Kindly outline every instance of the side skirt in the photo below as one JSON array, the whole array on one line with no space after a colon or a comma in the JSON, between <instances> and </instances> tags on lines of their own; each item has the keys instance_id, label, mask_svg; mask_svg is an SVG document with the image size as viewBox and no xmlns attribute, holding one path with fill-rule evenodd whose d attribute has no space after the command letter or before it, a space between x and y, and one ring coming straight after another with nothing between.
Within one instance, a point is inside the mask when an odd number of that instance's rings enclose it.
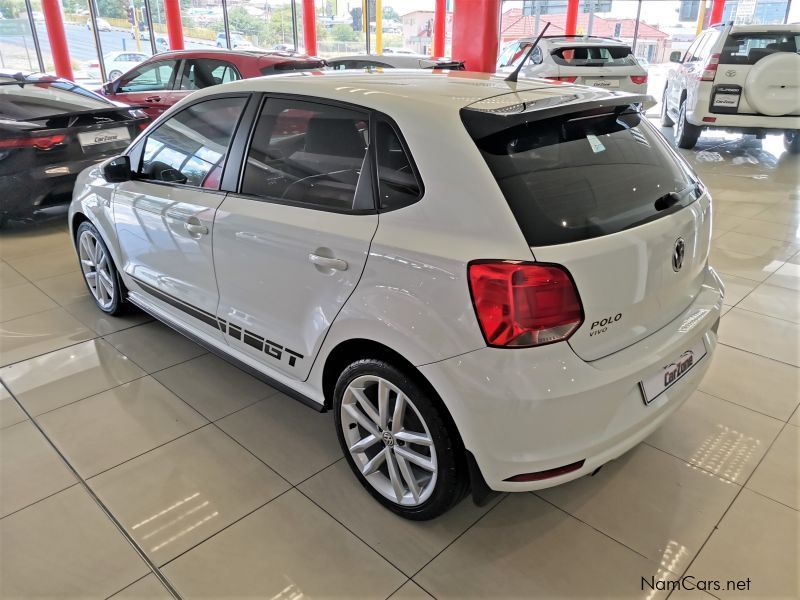
<instances>
[{"instance_id":1,"label":"side skirt","mask_svg":"<svg viewBox=\"0 0 800 600\"><path fill-rule=\"evenodd\" d=\"M148 307L142 302L137 301L136 297L129 294L126 300L135 305L158 321L166 325L232 365L280 391L286 395L319 412L326 412L324 405L319 403L299 392L272 378L242 361L230 355L220 348L202 339L179 325L164 319Z\"/></svg>"}]
</instances>

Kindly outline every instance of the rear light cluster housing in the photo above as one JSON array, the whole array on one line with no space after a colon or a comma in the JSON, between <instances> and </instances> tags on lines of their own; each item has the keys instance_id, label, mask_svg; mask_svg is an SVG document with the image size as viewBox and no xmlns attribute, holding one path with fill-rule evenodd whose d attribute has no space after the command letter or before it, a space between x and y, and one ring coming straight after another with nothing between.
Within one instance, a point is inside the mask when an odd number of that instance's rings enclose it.
<instances>
[{"instance_id":1,"label":"rear light cluster housing","mask_svg":"<svg viewBox=\"0 0 800 600\"><path fill-rule=\"evenodd\" d=\"M55 146L63 143L66 138L65 134L58 134L56 135L36 135L28 137L24 137L4 139L0 139L0 150L7 149L34 148L40 150L49 150Z\"/></svg>"},{"instance_id":2,"label":"rear light cluster housing","mask_svg":"<svg viewBox=\"0 0 800 600\"><path fill-rule=\"evenodd\" d=\"M474 308L483 334L489 347L520 348L539 346L566 340L580 327L584 319L583 310L576 286L570 274L562 265L516 261L481 260L471 262L468 267L469 286Z\"/></svg>"},{"instance_id":3,"label":"rear light cluster housing","mask_svg":"<svg viewBox=\"0 0 800 600\"><path fill-rule=\"evenodd\" d=\"M718 68L720 56L719 52L710 55L705 64L702 72L699 78L700 81L714 81L715 76Z\"/></svg>"},{"instance_id":4,"label":"rear light cluster housing","mask_svg":"<svg viewBox=\"0 0 800 600\"><path fill-rule=\"evenodd\" d=\"M631 75L630 78L633 84L639 85L648 83L648 75L646 74L644 75Z\"/></svg>"},{"instance_id":5,"label":"rear light cluster housing","mask_svg":"<svg viewBox=\"0 0 800 600\"><path fill-rule=\"evenodd\" d=\"M563 82L572 83L576 81L577 77L575 76L548 76L550 77L546 77L546 79Z\"/></svg>"}]
</instances>

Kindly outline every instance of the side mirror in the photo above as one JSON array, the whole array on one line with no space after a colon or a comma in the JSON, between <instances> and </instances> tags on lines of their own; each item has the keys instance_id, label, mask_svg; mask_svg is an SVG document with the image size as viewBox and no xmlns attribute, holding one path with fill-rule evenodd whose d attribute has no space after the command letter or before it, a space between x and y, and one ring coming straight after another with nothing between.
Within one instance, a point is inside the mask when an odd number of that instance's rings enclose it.
<instances>
[{"instance_id":1,"label":"side mirror","mask_svg":"<svg viewBox=\"0 0 800 600\"><path fill-rule=\"evenodd\" d=\"M674 51L670 53L669 58L670 62L676 63L680 63L681 61L682 53L679 51Z\"/></svg>"},{"instance_id":2,"label":"side mirror","mask_svg":"<svg viewBox=\"0 0 800 600\"><path fill-rule=\"evenodd\" d=\"M109 183L118 183L130 180L132 176L130 158L126 155L121 155L111 159L102 166L102 171L104 179Z\"/></svg>"}]
</instances>

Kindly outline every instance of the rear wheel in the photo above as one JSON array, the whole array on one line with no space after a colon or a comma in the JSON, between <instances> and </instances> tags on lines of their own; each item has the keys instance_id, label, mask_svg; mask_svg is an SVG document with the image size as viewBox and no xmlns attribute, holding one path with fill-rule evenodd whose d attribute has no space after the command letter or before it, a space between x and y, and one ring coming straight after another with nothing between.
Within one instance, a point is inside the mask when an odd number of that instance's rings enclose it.
<instances>
[{"instance_id":1,"label":"rear wheel","mask_svg":"<svg viewBox=\"0 0 800 600\"><path fill-rule=\"evenodd\" d=\"M675 139L677 146L683 149L690 149L694 148L701 134L702 128L694 125L687 121L686 108L686 100L684 99L681 103L675 130Z\"/></svg>"},{"instance_id":2,"label":"rear wheel","mask_svg":"<svg viewBox=\"0 0 800 600\"><path fill-rule=\"evenodd\" d=\"M662 126L667 127L672 127L674 124L674 122L668 113L667 106L667 91L665 90L662 97L661 112L661 116L660 121Z\"/></svg>"},{"instance_id":3,"label":"rear wheel","mask_svg":"<svg viewBox=\"0 0 800 600\"><path fill-rule=\"evenodd\" d=\"M97 229L88 221L84 221L79 227L77 233L77 241L78 253L81 269L87 286L98 308L108 314L117 316L124 313L127 307L124 302L123 293L124 288L110 254Z\"/></svg>"},{"instance_id":4,"label":"rear wheel","mask_svg":"<svg viewBox=\"0 0 800 600\"><path fill-rule=\"evenodd\" d=\"M800 130L795 130L793 131L788 131L784 133L784 145L787 151L793 154L797 154L800 153Z\"/></svg>"},{"instance_id":5,"label":"rear wheel","mask_svg":"<svg viewBox=\"0 0 800 600\"><path fill-rule=\"evenodd\" d=\"M108 79L109 81L113 81L120 77L122 74L122 72L118 70L113 70L108 74Z\"/></svg>"},{"instance_id":6,"label":"rear wheel","mask_svg":"<svg viewBox=\"0 0 800 600\"><path fill-rule=\"evenodd\" d=\"M334 413L339 441L349 465L360 482L375 499L395 513L412 520L427 520L440 515L457 503L466 494L468 478L461 450L435 402L425 390L403 372L383 360L363 359L350 364L339 377L334 392Z\"/></svg>"}]
</instances>

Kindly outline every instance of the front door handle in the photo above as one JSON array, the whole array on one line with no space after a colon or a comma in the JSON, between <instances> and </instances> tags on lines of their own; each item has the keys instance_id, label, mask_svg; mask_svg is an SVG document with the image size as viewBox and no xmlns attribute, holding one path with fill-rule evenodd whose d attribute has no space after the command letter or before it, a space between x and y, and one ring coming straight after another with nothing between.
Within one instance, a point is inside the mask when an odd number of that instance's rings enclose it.
<instances>
[{"instance_id":1,"label":"front door handle","mask_svg":"<svg viewBox=\"0 0 800 600\"><path fill-rule=\"evenodd\" d=\"M347 270L348 264L346 261L339 259L322 256L311 252L308 256L309 261L316 265L325 269L329 269L341 271Z\"/></svg>"},{"instance_id":2,"label":"front door handle","mask_svg":"<svg viewBox=\"0 0 800 600\"><path fill-rule=\"evenodd\" d=\"M189 222L186 222L185 225L186 230L191 234L196 235L205 235L209 233L209 230L207 226L201 224L197 224Z\"/></svg>"},{"instance_id":3,"label":"front door handle","mask_svg":"<svg viewBox=\"0 0 800 600\"><path fill-rule=\"evenodd\" d=\"M145 101L148 102L160 102L161 100L161 96L154 95L156 96L150 96L145 98Z\"/></svg>"}]
</instances>

